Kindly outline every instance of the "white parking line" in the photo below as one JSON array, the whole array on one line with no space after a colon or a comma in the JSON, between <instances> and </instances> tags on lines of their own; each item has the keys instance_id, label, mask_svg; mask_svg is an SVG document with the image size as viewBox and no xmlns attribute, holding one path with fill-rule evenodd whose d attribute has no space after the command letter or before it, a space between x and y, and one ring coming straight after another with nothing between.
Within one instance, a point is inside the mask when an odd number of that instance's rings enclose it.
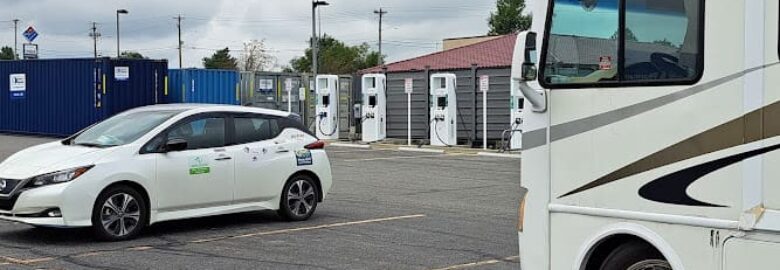
<instances>
[{"instance_id":1,"label":"white parking line","mask_svg":"<svg viewBox=\"0 0 780 270\"><path fill-rule=\"evenodd\" d=\"M476 155L483 156L496 157L513 158L517 158L517 159L521 158L521 155L519 154L509 154L503 153L485 152L480 152Z\"/></svg>"},{"instance_id":2,"label":"white parking line","mask_svg":"<svg viewBox=\"0 0 780 270\"><path fill-rule=\"evenodd\" d=\"M336 147L356 148L366 149L370 149L372 147L369 145L351 144L345 143L332 143L328 145L330 145Z\"/></svg>"},{"instance_id":3,"label":"white parking line","mask_svg":"<svg viewBox=\"0 0 780 270\"><path fill-rule=\"evenodd\" d=\"M510 256L512 257L508 257L501 259L494 259L476 262L462 264L450 266L442 268L432 269L435 270L449 270L466 269L480 266L491 265L500 263L505 262L514 262L518 260L520 256Z\"/></svg>"},{"instance_id":4,"label":"white parking line","mask_svg":"<svg viewBox=\"0 0 780 270\"><path fill-rule=\"evenodd\" d=\"M439 154L435 155L431 155L409 156L405 156L387 157L377 158L355 159L347 159L342 161L346 161L349 162L362 161L368 161L389 160L410 159L426 158L435 157L448 156L452 156L455 154L448 155L442 154Z\"/></svg>"},{"instance_id":5,"label":"white parking line","mask_svg":"<svg viewBox=\"0 0 780 270\"><path fill-rule=\"evenodd\" d=\"M399 147L398 150L401 151L416 152L435 153L445 153L445 151L440 149L431 149L423 148L405 147Z\"/></svg>"}]
</instances>

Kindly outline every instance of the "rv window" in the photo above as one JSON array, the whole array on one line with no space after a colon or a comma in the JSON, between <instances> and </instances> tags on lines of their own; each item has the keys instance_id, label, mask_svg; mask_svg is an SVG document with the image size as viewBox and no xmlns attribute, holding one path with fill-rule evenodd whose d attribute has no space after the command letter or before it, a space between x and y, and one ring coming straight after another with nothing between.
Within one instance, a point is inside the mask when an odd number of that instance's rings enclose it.
<instances>
[{"instance_id":1,"label":"rv window","mask_svg":"<svg viewBox=\"0 0 780 270\"><path fill-rule=\"evenodd\" d=\"M625 57L625 69L622 78L627 81L640 81L694 79L697 74L699 45L698 6L699 0L626 0Z\"/></svg>"},{"instance_id":2,"label":"rv window","mask_svg":"<svg viewBox=\"0 0 780 270\"><path fill-rule=\"evenodd\" d=\"M553 12L548 19L549 34L545 46L542 74L542 84L549 88L573 86L583 87L596 86L613 86L655 84L671 84L692 83L701 75L702 60L701 53L702 39L700 23L702 19L701 0L554 0ZM621 28L620 20L625 19L625 27Z\"/></svg>"},{"instance_id":3,"label":"rv window","mask_svg":"<svg viewBox=\"0 0 780 270\"><path fill-rule=\"evenodd\" d=\"M595 83L603 81L612 81L617 79L618 42L616 38L619 32L618 27L619 23L618 0L599 1L555 0L548 43L548 48L544 73L544 80L551 84L570 84Z\"/></svg>"}]
</instances>

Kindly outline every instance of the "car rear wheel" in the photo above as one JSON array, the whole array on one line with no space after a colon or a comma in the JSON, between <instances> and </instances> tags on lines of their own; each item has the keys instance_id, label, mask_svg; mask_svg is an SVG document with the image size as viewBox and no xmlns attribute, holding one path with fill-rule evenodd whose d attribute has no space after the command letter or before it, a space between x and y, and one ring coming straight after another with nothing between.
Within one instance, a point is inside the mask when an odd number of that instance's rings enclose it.
<instances>
[{"instance_id":1,"label":"car rear wheel","mask_svg":"<svg viewBox=\"0 0 780 270\"><path fill-rule=\"evenodd\" d=\"M314 181L311 177L304 175L297 175L292 178L285 184L280 202L280 208L278 212L284 218L291 221L303 221L309 219L313 214L316 209L319 200L318 195L317 187Z\"/></svg>"},{"instance_id":2,"label":"car rear wheel","mask_svg":"<svg viewBox=\"0 0 780 270\"><path fill-rule=\"evenodd\" d=\"M116 186L105 190L98 198L93 208L92 221L94 234L100 239L110 241L120 241L130 239L137 236L147 223L148 209L142 196L139 192L132 188L125 186Z\"/></svg>"},{"instance_id":3,"label":"car rear wheel","mask_svg":"<svg viewBox=\"0 0 780 270\"><path fill-rule=\"evenodd\" d=\"M637 242L629 242L619 246L608 255L600 267L601 270L672 270L672 268L660 252L648 244Z\"/></svg>"}]
</instances>

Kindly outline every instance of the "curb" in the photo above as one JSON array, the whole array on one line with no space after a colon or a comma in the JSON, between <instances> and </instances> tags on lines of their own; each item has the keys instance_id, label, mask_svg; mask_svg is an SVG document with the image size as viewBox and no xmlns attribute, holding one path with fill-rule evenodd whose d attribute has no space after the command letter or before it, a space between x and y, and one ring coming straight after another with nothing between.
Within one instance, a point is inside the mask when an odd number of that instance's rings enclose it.
<instances>
[{"instance_id":1,"label":"curb","mask_svg":"<svg viewBox=\"0 0 780 270\"><path fill-rule=\"evenodd\" d=\"M399 147L398 150L400 151L415 152L434 153L444 154L445 152L444 150L434 149L417 148L409 147Z\"/></svg>"},{"instance_id":2,"label":"curb","mask_svg":"<svg viewBox=\"0 0 780 270\"><path fill-rule=\"evenodd\" d=\"M483 156L496 157L511 158L520 159L522 155L518 154L506 154L502 153L484 152L480 152L476 155Z\"/></svg>"},{"instance_id":3,"label":"curb","mask_svg":"<svg viewBox=\"0 0 780 270\"><path fill-rule=\"evenodd\" d=\"M349 144L345 143L332 143L328 145L339 147L359 148L364 149L369 149L372 147L369 145Z\"/></svg>"}]
</instances>

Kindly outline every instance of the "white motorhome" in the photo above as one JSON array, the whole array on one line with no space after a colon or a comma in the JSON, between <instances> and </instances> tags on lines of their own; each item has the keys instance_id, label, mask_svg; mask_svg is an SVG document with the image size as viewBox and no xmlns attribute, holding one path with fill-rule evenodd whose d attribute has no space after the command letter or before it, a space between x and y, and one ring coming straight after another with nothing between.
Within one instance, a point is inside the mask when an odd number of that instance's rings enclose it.
<instances>
[{"instance_id":1,"label":"white motorhome","mask_svg":"<svg viewBox=\"0 0 780 270\"><path fill-rule=\"evenodd\" d=\"M526 190L521 198L518 229L522 270L611 270L671 269L678 270L759 270L780 269L780 141L780 61L778 57L779 5L777 0L708 1L700 0L552 0L537 3L532 30L519 34L513 78L526 100L523 123L522 185Z\"/></svg>"}]
</instances>

